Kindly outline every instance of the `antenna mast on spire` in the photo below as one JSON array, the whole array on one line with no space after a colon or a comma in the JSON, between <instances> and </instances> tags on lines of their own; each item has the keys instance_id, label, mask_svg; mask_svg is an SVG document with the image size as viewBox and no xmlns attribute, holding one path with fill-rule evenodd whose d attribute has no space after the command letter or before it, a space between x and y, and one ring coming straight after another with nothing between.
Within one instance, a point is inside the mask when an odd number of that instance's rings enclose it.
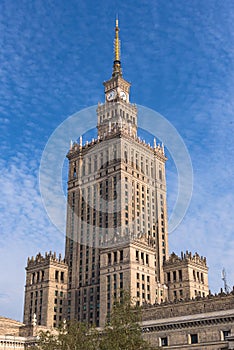
<instances>
[{"instance_id":1,"label":"antenna mast on spire","mask_svg":"<svg viewBox=\"0 0 234 350\"><path fill-rule=\"evenodd\" d=\"M119 33L118 18L116 18L115 34L114 45L114 56L113 71L112 76L116 76L118 75L122 76L122 72L120 58L120 46Z\"/></svg>"},{"instance_id":2,"label":"antenna mast on spire","mask_svg":"<svg viewBox=\"0 0 234 350\"><path fill-rule=\"evenodd\" d=\"M227 284L226 273L225 269L223 267L222 272L222 279L224 283L224 289L225 293L229 293L231 289L230 288Z\"/></svg>"}]
</instances>

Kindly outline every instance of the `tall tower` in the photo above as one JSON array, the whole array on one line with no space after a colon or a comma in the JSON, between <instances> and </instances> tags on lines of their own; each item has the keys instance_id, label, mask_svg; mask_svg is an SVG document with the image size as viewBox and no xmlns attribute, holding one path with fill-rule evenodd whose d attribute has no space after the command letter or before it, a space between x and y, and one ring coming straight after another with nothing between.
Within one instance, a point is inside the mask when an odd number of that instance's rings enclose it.
<instances>
[{"instance_id":1,"label":"tall tower","mask_svg":"<svg viewBox=\"0 0 234 350\"><path fill-rule=\"evenodd\" d=\"M65 255L68 266L68 311L67 318L103 325L110 309L114 298L121 289L129 289L140 305L145 302L154 303L157 299L156 290L164 284L163 263L168 256L167 214L166 195L165 164L166 159L163 147L156 145L156 140L152 147L141 141L137 134L137 106L130 102L130 83L123 78L120 57L120 46L118 20L116 20L115 35L115 46L112 77L104 83L105 93L105 102L97 106L97 122L98 138L83 146L81 137L79 142L73 144L67 156L69 163L67 225L66 251Z\"/></svg>"},{"instance_id":2,"label":"tall tower","mask_svg":"<svg viewBox=\"0 0 234 350\"><path fill-rule=\"evenodd\" d=\"M35 318L38 325L50 327L58 327L62 322L66 314L67 279L67 272L68 268L65 260L61 258L61 254L57 258L55 252L53 255L50 251L43 256L40 252L34 257L28 259L26 270L25 300L24 307L24 323L30 326Z\"/></svg>"}]
</instances>

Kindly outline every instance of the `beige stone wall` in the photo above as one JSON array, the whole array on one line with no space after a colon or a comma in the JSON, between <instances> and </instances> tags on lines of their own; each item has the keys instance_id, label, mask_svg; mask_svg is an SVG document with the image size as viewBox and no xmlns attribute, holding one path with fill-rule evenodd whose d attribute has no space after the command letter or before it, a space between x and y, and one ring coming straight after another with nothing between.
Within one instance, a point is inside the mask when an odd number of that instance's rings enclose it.
<instances>
[{"instance_id":1,"label":"beige stone wall","mask_svg":"<svg viewBox=\"0 0 234 350\"><path fill-rule=\"evenodd\" d=\"M200 257L197 253L193 255L188 252L185 253L181 253L181 257L179 257L174 253L171 254L168 260L165 261L163 267L165 279L166 283L168 287L168 298L170 301L182 299L191 298L198 296L204 296L208 295L209 291L208 280L208 269L206 263L206 258Z\"/></svg>"},{"instance_id":2,"label":"beige stone wall","mask_svg":"<svg viewBox=\"0 0 234 350\"><path fill-rule=\"evenodd\" d=\"M187 301L170 302L166 302L162 304L153 306L149 306L148 308L144 308L143 313L143 320L147 320L162 319L172 317L183 316L206 313L215 311L230 310L234 309L234 293L227 295L221 293L217 296L211 295L204 298L199 298Z\"/></svg>"},{"instance_id":3,"label":"beige stone wall","mask_svg":"<svg viewBox=\"0 0 234 350\"><path fill-rule=\"evenodd\" d=\"M5 317L1 317L0 315L0 335L7 335L5 334L11 335L15 335L15 336L19 335L19 331L20 327L24 326L25 325L21 322L16 321Z\"/></svg>"},{"instance_id":4,"label":"beige stone wall","mask_svg":"<svg viewBox=\"0 0 234 350\"><path fill-rule=\"evenodd\" d=\"M40 325L50 327L57 326L63 321L67 295L67 272L68 268L66 263L60 258L56 258L56 254L46 253L45 257L39 254L34 258L28 260L28 264L26 268L26 281L25 292L24 315L24 323L27 325L31 325L33 320L33 316L35 313L37 325Z\"/></svg>"},{"instance_id":5,"label":"beige stone wall","mask_svg":"<svg viewBox=\"0 0 234 350\"><path fill-rule=\"evenodd\" d=\"M153 344L159 346L167 339L169 349L206 349L213 350L228 349L228 342L225 335L234 333L234 294L231 293L228 295L221 294L216 296L211 296L197 300L183 301L175 303L163 304L143 309L143 333L145 338L149 340ZM192 345L192 336L197 337L197 341Z\"/></svg>"}]
</instances>

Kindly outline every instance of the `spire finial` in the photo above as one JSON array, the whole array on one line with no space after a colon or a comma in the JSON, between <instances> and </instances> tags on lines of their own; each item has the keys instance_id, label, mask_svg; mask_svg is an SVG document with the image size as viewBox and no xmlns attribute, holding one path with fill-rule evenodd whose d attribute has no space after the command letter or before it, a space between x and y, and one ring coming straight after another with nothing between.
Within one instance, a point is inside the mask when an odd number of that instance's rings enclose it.
<instances>
[{"instance_id":1,"label":"spire finial","mask_svg":"<svg viewBox=\"0 0 234 350\"><path fill-rule=\"evenodd\" d=\"M122 75L121 65L120 58L120 45L119 34L118 17L116 17L115 35L114 46L114 57L113 72L112 76L121 75Z\"/></svg>"},{"instance_id":2,"label":"spire finial","mask_svg":"<svg viewBox=\"0 0 234 350\"><path fill-rule=\"evenodd\" d=\"M117 17L116 19L115 35L115 61L120 61L120 49L119 34L118 19Z\"/></svg>"}]
</instances>

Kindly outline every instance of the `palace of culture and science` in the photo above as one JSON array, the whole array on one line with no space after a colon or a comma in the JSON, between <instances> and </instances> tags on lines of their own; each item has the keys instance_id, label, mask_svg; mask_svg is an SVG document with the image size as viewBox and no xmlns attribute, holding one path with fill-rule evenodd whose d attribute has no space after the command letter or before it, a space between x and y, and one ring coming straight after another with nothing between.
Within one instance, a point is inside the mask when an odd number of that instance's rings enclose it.
<instances>
[{"instance_id":1,"label":"palace of culture and science","mask_svg":"<svg viewBox=\"0 0 234 350\"><path fill-rule=\"evenodd\" d=\"M119 29L117 20L115 31L115 56L113 66L112 77L104 82L105 102L97 106L97 124L98 138L83 146L82 139L77 143L72 144L67 155L69 162L66 248L64 260L50 253L43 256L39 254L34 258L28 259L25 298L24 323L30 323L35 313L40 325L58 326L63 318L90 322L103 326L107 315L110 310L113 300L122 289L128 289L139 304L161 302L167 299L171 300L208 294L208 280L206 260L197 255L185 254L181 257L169 256L168 247L166 189L165 168L166 157L163 148L155 143L152 147L140 141L137 135L137 105L130 103L130 83L124 79L121 68L119 42Z\"/></svg>"},{"instance_id":2,"label":"palace of culture and science","mask_svg":"<svg viewBox=\"0 0 234 350\"><path fill-rule=\"evenodd\" d=\"M57 327L65 319L83 321L103 327L111 309L114 298L119 297L123 290L129 290L134 300L145 308L145 330L152 332L162 332L156 324L161 317L169 318L174 315L179 316L195 314L199 300L207 300L207 310L213 311L215 307L208 305L212 299L209 292L208 281L208 270L205 258L187 251L179 256L174 253L169 254L165 165L167 159L163 147L155 141L152 147L139 139L137 132L138 113L136 105L130 102L130 83L123 78L120 57L120 46L118 20L116 20L115 35L115 48L112 75L110 79L104 82L104 103L99 103L97 109L97 139L83 145L82 136L78 142L72 143L67 156L69 163L67 199L67 216L65 258L50 252L43 255L39 253L34 257L27 259L24 313L24 325L31 325L36 322L38 326ZM165 332L159 337L158 345L166 346L170 340ZM190 342L199 342L198 330L185 338ZM206 312L204 307L196 312ZM153 312L156 306L162 310ZM152 327L152 317L156 323ZM181 305L185 305L182 312Z\"/></svg>"}]
</instances>

